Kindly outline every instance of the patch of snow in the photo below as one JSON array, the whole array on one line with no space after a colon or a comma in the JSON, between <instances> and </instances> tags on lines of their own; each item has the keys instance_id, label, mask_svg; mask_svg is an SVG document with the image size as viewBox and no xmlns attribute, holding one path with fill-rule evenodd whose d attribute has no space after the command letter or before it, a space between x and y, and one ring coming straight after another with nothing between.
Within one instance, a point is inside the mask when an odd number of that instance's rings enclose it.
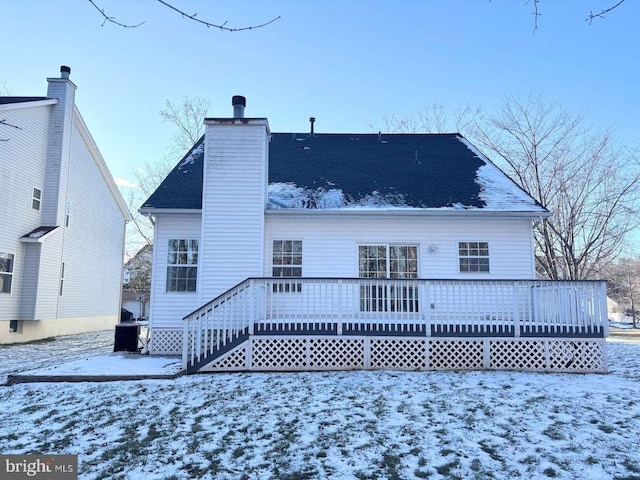
<instances>
[{"instance_id":1,"label":"patch of snow","mask_svg":"<svg viewBox=\"0 0 640 480\"><path fill-rule=\"evenodd\" d=\"M535 200L516 184L503 172L464 138L458 136L458 140L474 153L476 157L483 161L486 165L481 166L477 171L476 183L480 186L480 192L479 197L486 203L482 210L513 211L533 211L546 212L546 210L537 204Z\"/></svg>"},{"instance_id":2,"label":"patch of snow","mask_svg":"<svg viewBox=\"0 0 640 480\"><path fill-rule=\"evenodd\" d=\"M292 183L273 183L268 185L268 208L275 209L283 209L287 208L298 209L319 209L324 210L347 209L388 209L407 208L403 195L397 194L382 194L375 191L357 200L345 195L341 189L320 187L315 189L311 189L300 187ZM327 185L333 185L330 181Z\"/></svg>"},{"instance_id":3,"label":"patch of snow","mask_svg":"<svg viewBox=\"0 0 640 480\"><path fill-rule=\"evenodd\" d=\"M29 234L28 238L32 238L35 239L40 238L46 234L50 230L40 229L39 229Z\"/></svg>"},{"instance_id":4,"label":"patch of snow","mask_svg":"<svg viewBox=\"0 0 640 480\"><path fill-rule=\"evenodd\" d=\"M182 162L178 165L178 169L181 170L188 165L192 165L195 161L195 157L201 155L204 151L204 140L202 143L192 150L190 154L182 160Z\"/></svg>"}]
</instances>

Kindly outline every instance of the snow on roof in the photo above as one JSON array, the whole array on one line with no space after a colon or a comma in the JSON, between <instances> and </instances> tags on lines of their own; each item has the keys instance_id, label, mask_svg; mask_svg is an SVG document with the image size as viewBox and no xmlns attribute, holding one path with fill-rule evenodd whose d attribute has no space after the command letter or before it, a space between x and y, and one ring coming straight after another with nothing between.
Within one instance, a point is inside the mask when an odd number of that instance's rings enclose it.
<instances>
[{"instance_id":1,"label":"snow on roof","mask_svg":"<svg viewBox=\"0 0 640 480\"><path fill-rule=\"evenodd\" d=\"M463 144L486 164L476 170L476 182L481 188L479 196L486 204L483 210L494 210L498 211L507 210L536 211L544 210L538 203L512 180L501 170L463 137L457 137Z\"/></svg>"}]
</instances>

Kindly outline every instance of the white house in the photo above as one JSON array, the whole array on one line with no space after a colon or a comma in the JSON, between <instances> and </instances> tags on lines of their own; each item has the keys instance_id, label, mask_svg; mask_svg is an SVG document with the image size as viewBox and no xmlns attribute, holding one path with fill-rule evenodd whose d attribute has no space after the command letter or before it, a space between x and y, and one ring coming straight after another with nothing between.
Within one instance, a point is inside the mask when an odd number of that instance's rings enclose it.
<instances>
[{"instance_id":1,"label":"white house","mask_svg":"<svg viewBox=\"0 0 640 480\"><path fill-rule=\"evenodd\" d=\"M313 117L309 133L271 133L266 118L244 118L245 97L233 97L234 117L205 119L206 134L177 165L139 211L153 218L155 224L150 316L151 353L183 353L186 370L290 370L372 368L521 368L549 370L576 369L574 345L589 351L586 370L605 370L606 309L603 305L604 285L600 282L556 283L535 281L533 224L550 214L459 134L315 134Z\"/></svg>"},{"instance_id":2,"label":"white house","mask_svg":"<svg viewBox=\"0 0 640 480\"><path fill-rule=\"evenodd\" d=\"M22 342L58 335L110 329L117 323L119 316L125 224L129 217L128 210L85 123L75 104L76 85L69 79L70 69L63 65L60 78L49 78L47 95L43 97L0 97L0 163L3 173L3 185L0 191L0 318L0 343Z\"/></svg>"}]
</instances>

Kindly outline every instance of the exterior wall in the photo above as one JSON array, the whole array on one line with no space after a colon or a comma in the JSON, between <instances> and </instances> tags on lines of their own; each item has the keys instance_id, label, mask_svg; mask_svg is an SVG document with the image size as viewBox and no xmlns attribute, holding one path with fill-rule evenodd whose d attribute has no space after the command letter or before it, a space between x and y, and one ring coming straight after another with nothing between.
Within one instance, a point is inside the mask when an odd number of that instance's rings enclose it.
<instances>
[{"instance_id":1,"label":"exterior wall","mask_svg":"<svg viewBox=\"0 0 640 480\"><path fill-rule=\"evenodd\" d=\"M167 261L169 239L195 239L200 240L201 224L201 216L197 214L176 214L172 215L160 215L156 217L152 266L151 287L151 304L149 312L150 328L178 328L182 326L182 318L201 305L199 289L194 292L166 292ZM198 270L202 269L202 253L199 252ZM200 289L200 282L196 288Z\"/></svg>"},{"instance_id":2,"label":"exterior wall","mask_svg":"<svg viewBox=\"0 0 640 480\"><path fill-rule=\"evenodd\" d=\"M3 129L0 137L9 139L5 142L0 142L0 164L2 168L3 185L0 189L0 252L14 254L14 271L11 294L0 293L0 320L18 319L25 255L25 245L18 239L23 235L41 225L41 212L32 209L32 196L34 187L44 191L46 150L48 134L48 125L51 105L40 106L5 109L0 110L0 118L6 119L7 123L20 126L20 129Z\"/></svg>"},{"instance_id":3,"label":"exterior wall","mask_svg":"<svg viewBox=\"0 0 640 480\"><path fill-rule=\"evenodd\" d=\"M264 215L266 188L266 169L268 149L268 126L265 120L229 120L222 123L207 124L205 138L205 156L201 245L200 252L199 290L202 303L215 297L247 277L260 275L263 261Z\"/></svg>"},{"instance_id":4,"label":"exterior wall","mask_svg":"<svg viewBox=\"0 0 640 480\"><path fill-rule=\"evenodd\" d=\"M303 240L302 275L306 277L358 277L358 245L397 244L418 246L419 278L446 279L535 279L534 257L531 230L531 219L448 219L442 218L389 216L384 218L345 215L337 217L267 215L265 231L265 246L263 276L272 276L272 240ZM468 241L489 242L490 273L459 273L458 243Z\"/></svg>"},{"instance_id":5,"label":"exterior wall","mask_svg":"<svg viewBox=\"0 0 640 480\"><path fill-rule=\"evenodd\" d=\"M112 330L119 321L118 316L109 316L80 317L68 318L58 318L54 320L32 321L26 321L20 322L19 333L13 333L9 332L8 322L0 321L0 344L20 343L63 335L69 335L81 333L108 330Z\"/></svg>"},{"instance_id":6,"label":"exterior wall","mask_svg":"<svg viewBox=\"0 0 640 480\"><path fill-rule=\"evenodd\" d=\"M66 201L70 202L70 214L68 227L62 217L60 227L64 234L62 249L62 255L54 269L60 272L62 261L65 265L63 292L59 295L57 316L62 317L71 317L119 315L124 234L124 218L92 154L78 128L75 124L71 138L70 168L73 173L69 179L64 205L66 210Z\"/></svg>"}]
</instances>

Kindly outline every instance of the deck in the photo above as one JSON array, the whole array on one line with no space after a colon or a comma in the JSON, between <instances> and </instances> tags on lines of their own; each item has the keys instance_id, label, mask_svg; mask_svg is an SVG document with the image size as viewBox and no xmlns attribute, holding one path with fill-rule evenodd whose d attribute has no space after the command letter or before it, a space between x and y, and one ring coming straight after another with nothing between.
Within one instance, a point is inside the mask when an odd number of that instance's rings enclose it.
<instances>
[{"instance_id":1,"label":"deck","mask_svg":"<svg viewBox=\"0 0 640 480\"><path fill-rule=\"evenodd\" d=\"M606 338L608 331L605 281L455 280L332 278L250 278L185 317L182 335L183 364L186 371L313 370L388 368L401 369L503 369L561 371L606 371Z\"/></svg>"}]
</instances>

